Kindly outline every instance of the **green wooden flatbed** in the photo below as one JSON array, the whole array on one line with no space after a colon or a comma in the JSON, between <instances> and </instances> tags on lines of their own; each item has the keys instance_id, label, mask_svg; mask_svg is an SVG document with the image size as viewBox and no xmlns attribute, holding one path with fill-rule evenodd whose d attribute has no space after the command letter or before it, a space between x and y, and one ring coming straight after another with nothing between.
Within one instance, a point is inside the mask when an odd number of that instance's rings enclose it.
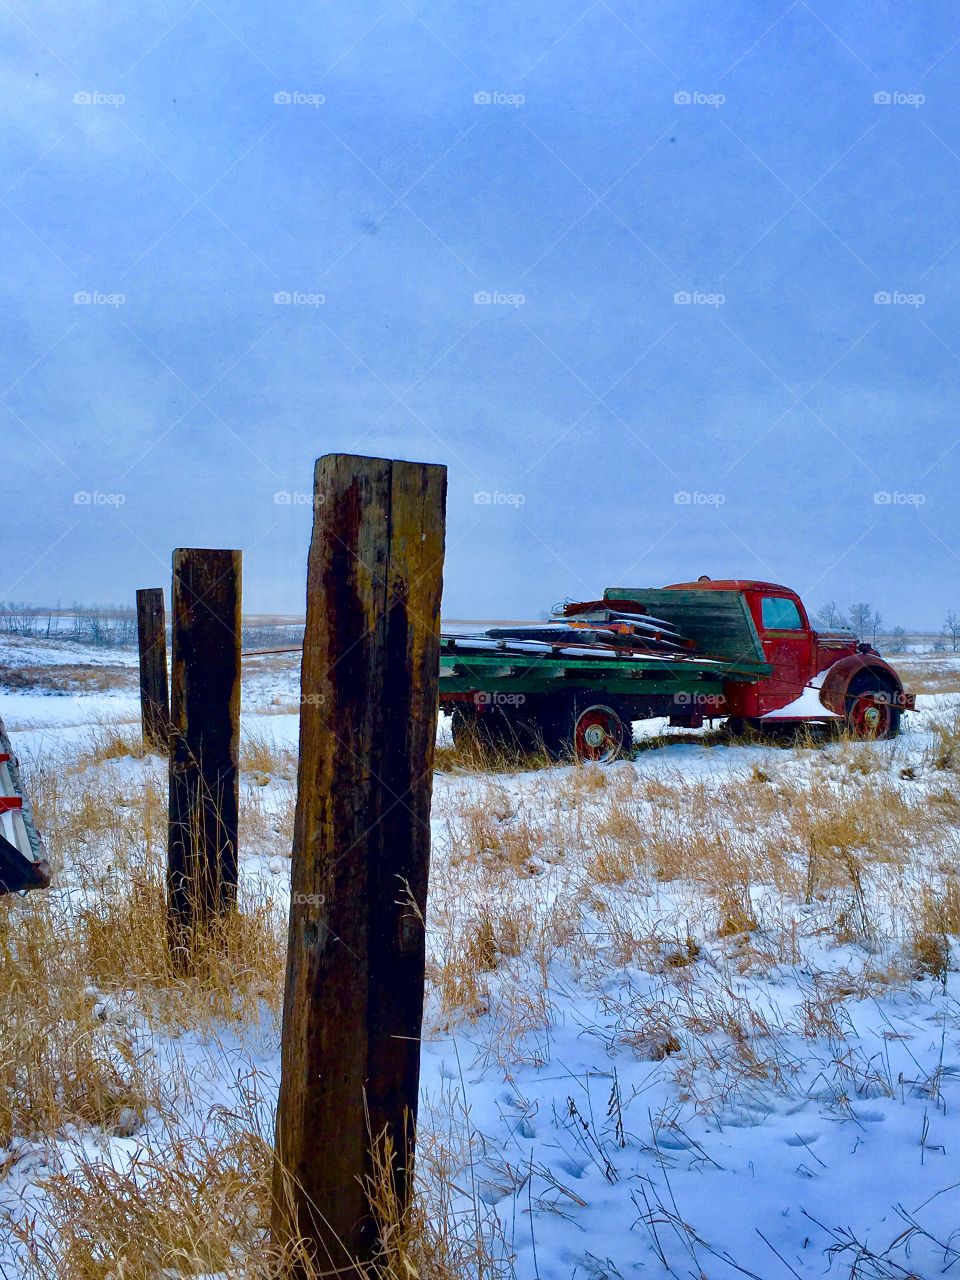
<instances>
[{"instance_id":1,"label":"green wooden flatbed","mask_svg":"<svg viewBox=\"0 0 960 1280\"><path fill-rule=\"evenodd\" d=\"M721 659L698 657L665 659L654 656L609 659L605 656L574 657L534 653L528 655L508 650L470 653L450 646L445 636L440 655L440 698L477 692L500 693L554 693L563 689L585 688L626 695L669 694L680 692L722 693L724 680L734 679L752 682L768 676L773 669L764 662L726 662Z\"/></svg>"}]
</instances>

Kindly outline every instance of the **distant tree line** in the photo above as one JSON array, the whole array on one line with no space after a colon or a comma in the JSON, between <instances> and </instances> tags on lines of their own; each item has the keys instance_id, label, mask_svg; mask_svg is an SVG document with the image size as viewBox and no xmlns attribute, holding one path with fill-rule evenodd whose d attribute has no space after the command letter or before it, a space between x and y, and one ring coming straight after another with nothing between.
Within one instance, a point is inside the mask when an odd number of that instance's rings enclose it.
<instances>
[{"instance_id":1,"label":"distant tree line","mask_svg":"<svg viewBox=\"0 0 960 1280\"><path fill-rule=\"evenodd\" d=\"M851 604L845 611L833 601L829 601L816 612L815 618L819 624L828 629L853 631L861 643L869 643L876 648L881 647L889 653L901 653L906 650L909 640L909 633L899 624L887 632L882 630L882 616L868 601ZM960 651L960 614L951 610L947 615L934 648L943 649L949 647L954 652Z\"/></svg>"},{"instance_id":2,"label":"distant tree line","mask_svg":"<svg viewBox=\"0 0 960 1280\"><path fill-rule=\"evenodd\" d=\"M294 646L302 644L305 630L303 623L260 622L253 624L244 624L241 633L241 642L243 650L252 649Z\"/></svg>"},{"instance_id":3,"label":"distant tree line","mask_svg":"<svg viewBox=\"0 0 960 1280\"><path fill-rule=\"evenodd\" d=\"M76 603L68 609L54 609L21 603L0 601L0 633L31 638L66 640L101 648L130 646L136 642L137 630L135 610L129 607L89 606Z\"/></svg>"},{"instance_id":4,"label":"distant tree line","mask_svg":"<svg viewBox=\"0 0 960 1280\"><path fill-rule=\"evenodd\" d=\"M30 638L74 642L97 648L118 648L135 646L137 642L136 610L131 607L93 606L75 604L67 609L0 601L0 634ZM302 644L304 624L265 621L243 624L241 642L244 649L279 647Z\"/></svg>"}]
</instances>

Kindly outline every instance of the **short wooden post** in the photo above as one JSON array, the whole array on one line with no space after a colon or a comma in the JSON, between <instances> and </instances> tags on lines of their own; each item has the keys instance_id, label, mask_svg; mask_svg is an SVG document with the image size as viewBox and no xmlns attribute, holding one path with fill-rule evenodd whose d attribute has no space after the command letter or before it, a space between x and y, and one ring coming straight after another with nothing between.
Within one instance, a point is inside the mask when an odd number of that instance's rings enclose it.
<instances>
[{"instance_id":1,"label":"short wooden post","mask_svg":"<svg viewBox=\"0 0 960 1280\"><path fill-rule=\"evenodd\" d=\"M429 823L437 713L440 605L444 543L446 468L439 466L330 454L316 463L314 525L308 570L298 785L274 1183L274 1240L287 1246L297 1230L309 1241L322 1272L353 1277L353 1264L374 1258L379 1244L364 1185L373 1168L373 1147L392 1174L401 1207L407 1206L417 1104L425 961L424 923L429 859Z\"/></svg>"},{"instance_id":2,"label":"short wooden post","mask_svg":"<svg viewBox=\"0 0 960 1280\"><path fill-rule=\"evenodd\" d=\"M170 734L168 865L167 872L169 938L175 958L185 963L195 929L230 910L236 903L238 871L237 833L239 790L238 770L241 648L241 551L230 550L177 549L173 554L171 727Z\"/></svg>"},{"instance_id":3,"label":"short wooden post","mask_svg":"<svg viewBox=\"0 0 960 1280\"><path fill-rule=\"evenodd\" d=\"M169 718L169 702L163 588L147 588L136 591L142 733L144 749L166 755L168 748Z\"/></svg>"}]
</instances>

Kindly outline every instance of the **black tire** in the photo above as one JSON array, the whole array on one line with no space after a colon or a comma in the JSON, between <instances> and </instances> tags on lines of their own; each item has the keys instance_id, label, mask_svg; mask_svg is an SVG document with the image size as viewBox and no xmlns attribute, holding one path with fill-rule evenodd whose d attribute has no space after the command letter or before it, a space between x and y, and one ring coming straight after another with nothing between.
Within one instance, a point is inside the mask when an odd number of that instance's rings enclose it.
<instances>
[{"instance_id":1,"label":"black tire","mask_svg":"<svg viewBox=\"0 0 960 1280\"><path fill-rule=\"evenodd\" d=\"M539 741L537 726L526 720L509 713L496 705L479 712L472 704L454 707L451 717L451 729L454 747L496 753L506 752L524 754L537 748Z\"/></svg>"},{"instance_id":2,"label":"black tire","mask_svg":"<svg viewBox=\"0 0 960 1280\"><path fill-rule=\"evenodd\" d=\"M502 747L507 737L507 729L503 715L495 708L480 714L472 704L456 706L451 713L451 732L455 748L470 750L495 750Z\"/></svg>"},{"instance_id":3,"label":"black tire","mask_svg":"<svg viewBox=\"0 0 960 1280\"><path fill-rule=\"evenodd\" d=\"M753 726L751 721L741 716L728 716L724 724L724 728L726 733L730 738L739 739L747 737L753 730Z\"/></svg>"},{"instance_id":4,"label":"black tire","mask_svg":"<svg viewBox=\"0 0 960 1280\"><path fill-rule=\"evenodd\" d=\"M724 729L729 737L737 739L745 739L770 737L776 731L776 725L758 718L734 716L728 716L724 723Z\"/></svg>"},{"instance_id":5,"label":"black tire","mask_svg":"<svg viewBox=\"0 0 960 1280\"><path fill-rule=\"evenodd\" d=\"M554 758L583 762L607 763L631 755L633 741L631 713L621 701L602 695L581 694L572 699L566 699L555 708L544 728L544 743L550 755Z\"/></svg>"},{"instance_id":6,"label":"black tire","mask_svg":"<svg viewBox=\"0 0 960 1280\"><path fill-rule=\"evenodd\" d=\"M889 683L873 672L864 670L852 679L845 695L845 721L848 731L856 737L869 740L887 740L896 738L899 732L902 710L895 700L897 692Z\"/></svg>"}]
</instances>

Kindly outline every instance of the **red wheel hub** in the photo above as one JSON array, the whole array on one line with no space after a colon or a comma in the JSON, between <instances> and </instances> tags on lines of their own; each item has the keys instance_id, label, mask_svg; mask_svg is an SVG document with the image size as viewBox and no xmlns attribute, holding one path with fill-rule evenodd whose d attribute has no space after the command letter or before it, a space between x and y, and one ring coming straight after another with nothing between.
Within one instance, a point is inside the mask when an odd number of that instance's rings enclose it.
<instances>
[{"instance_id":1,"label":"red wheel hub","mask_svg":"<svg viewBox=\"0 0 960 1280\"><path fill-rule=\"evenodd\" d=\"M867 739L887 737L891 726L891 711L889 703L876 693L864 693L856 698L851 707L848 718L851 729L857 737Z\"/></svg>"},{"instance_id":2,"label":"red wheel hub","mask_svg":"<svg viewBox=\"0 0 960 1280\"><path fill-rule=\"evenodd\" d=\"M615 759L621 752L623 745L623 724L618 714L612 708L598 705L587 708L577 718L574 736L576 755L579 760L595 762L605 762Z\"/></svg>"}]
</instances>

